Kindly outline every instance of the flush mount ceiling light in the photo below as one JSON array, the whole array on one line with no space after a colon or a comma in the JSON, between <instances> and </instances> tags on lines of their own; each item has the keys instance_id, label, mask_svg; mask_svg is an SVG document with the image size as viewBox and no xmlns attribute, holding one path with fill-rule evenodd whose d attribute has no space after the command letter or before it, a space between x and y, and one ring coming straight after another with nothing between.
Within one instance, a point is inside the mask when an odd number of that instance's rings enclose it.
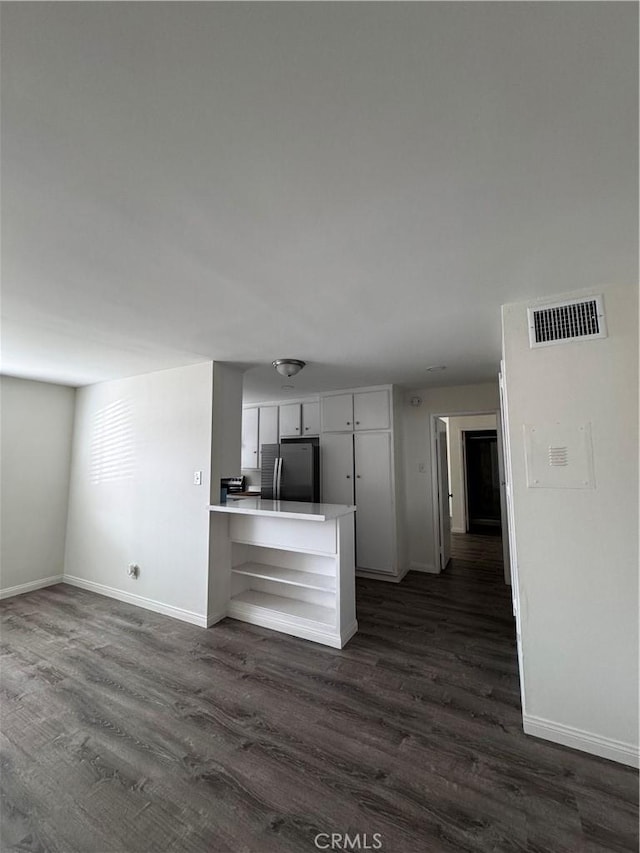
<instances>
[{"instance_id":1,"label":"flush mount ceiling light","mask_svg":"<svg viewBox=\"0 0 640 853\"><path fill-rule=\"evenodd\" d=\"M442 371L446 369L446 366L442 365L433 365L435 366L430 366L426 368L427 373L428 372L437 372Z\"/></svg>"},{"instance_id":2,"label":"flush mount ceiling light","mask_svg":"<svg viewBox=\"0 0 640 853\"><path fill-rule=\"evenodd\" d=\"M298 374L305 365L304 361L296 359L278 359L272 362L273 366L280 375L285 376L289 378Z\"/></svg>"}]
</instances>

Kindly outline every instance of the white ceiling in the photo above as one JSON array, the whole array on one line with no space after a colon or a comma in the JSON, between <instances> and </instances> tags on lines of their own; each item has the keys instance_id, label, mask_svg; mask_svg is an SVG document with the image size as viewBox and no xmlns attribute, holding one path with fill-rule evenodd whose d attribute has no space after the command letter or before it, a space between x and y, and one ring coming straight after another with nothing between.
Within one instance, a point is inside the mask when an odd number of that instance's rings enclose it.
<instances>
[{"instance_id":1,"label":"white ceiling","mask_svg":"<svg viewBox=\"0 0 640 853\"><path fill-rule=\"evenodd\" d=\"M269 365L277 356L303 358L309 365L294 381L295 393L394 381L414 388L494 379L500 355L500 303L607 283L631 283L637 276L637 3L261 3L8 3L2 8L3 370L8 373L76 385L210 359L247 365L246 398L281 398L283 381ZM432 364L448 365L442 374L424 372Z\"/></svg>"}]
</instances>

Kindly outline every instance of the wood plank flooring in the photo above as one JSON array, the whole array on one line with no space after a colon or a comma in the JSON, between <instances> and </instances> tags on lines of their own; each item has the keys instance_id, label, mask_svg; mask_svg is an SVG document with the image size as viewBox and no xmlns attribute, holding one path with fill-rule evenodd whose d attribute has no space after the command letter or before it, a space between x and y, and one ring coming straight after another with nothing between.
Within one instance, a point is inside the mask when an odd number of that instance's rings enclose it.
<instances>
[{"instance_id":1,"label":"wood plank flooring","mask_svg":"<svg viewBox=\"0 0 640 853\"><path fill-rule=\"evenodd\" d=\"M531 853L637 851L638 780L633 770L522 734L513 624L508 589L503 585L499 538L469 537L454 544L454 558L442 576L411 573L400 585L358 580L359 632L342 652L228 619L208 631L62 584L2 602L2 851L117 853L300 853L317 850L313 838L319 833L360 833L372 846L374 833L380 833L383 853L460 853L464 851L527 851Z\"/></svg>"}]
</instances>

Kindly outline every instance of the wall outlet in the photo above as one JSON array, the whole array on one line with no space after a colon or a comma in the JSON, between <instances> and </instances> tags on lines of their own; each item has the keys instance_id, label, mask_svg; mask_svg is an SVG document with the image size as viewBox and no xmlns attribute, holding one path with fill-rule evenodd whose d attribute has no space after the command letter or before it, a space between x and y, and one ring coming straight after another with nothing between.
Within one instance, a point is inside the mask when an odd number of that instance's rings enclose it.
<instances>
[{"instance_id":1,"label":"wall outlet","mask_svg":"<svg viewBox=\"0 0 640 853\"><path fill-rule=\"evenodd\" d=\"M194 471L193 478L193 484L198 486L202 484L202 472L200 471Z\"/></svg>"},{"instance_id":2,"label":"wall outlet","mask_svg":"<svg viewBox=\"0 0 640 853\"><path fill-rule=\"evenodd\" d=\"M134 579L138 578L140 571L138 564L131 563L128 567L127 572L128 576Z\"/></svg>"}]
</instances>

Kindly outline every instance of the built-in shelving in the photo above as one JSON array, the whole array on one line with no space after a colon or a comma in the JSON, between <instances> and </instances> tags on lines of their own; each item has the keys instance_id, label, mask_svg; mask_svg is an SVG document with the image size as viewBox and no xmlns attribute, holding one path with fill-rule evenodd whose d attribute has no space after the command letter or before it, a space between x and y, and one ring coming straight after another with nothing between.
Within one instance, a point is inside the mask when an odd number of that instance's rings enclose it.
<instances>
[{"instance_id":1,"label":"built-in shelving","mask_svg":"<svg viewBox=\"0 0 640 853\"><path fill-rule=\"evenodd\" d=\"M325 575L313 572L296 570L277 566L251 562L247 562L233 568L232 573L267 580L274 581L289 585L315 590L330 592L336 592L336 581L335 576Z\"/></svg>"},{"instance_id":2,"label":"built-in shelving","mask_svg":"<svg viewBox=\"0 0 640 853\"><path fill-rule=\"evenodd\" d=\"M219 588L226 596L226 614L230 617L341 649L356 631L353 526L354 508L350 506L261 501L254 506L248 501L210 506L214 516L213 538L219 550L218 573Z\"/></svg>"},{"instance_id":3,"label":"built-in shelving","mask_svg":"<svg viewBox=\"0 0 640 853\"><path fill-rule=\"evenodd\" d=\"M258 615L260 611L268 611L291 618L303 619L309 622L313 622L328 626L334 626L336 621L336 612L335 607L327 607L312 603L305 602L300 600L249 589L236 595L231 599L229 609L230 615L234 615L238 607L247 613L253 610Z\"/></svg>"}]
</instances>

